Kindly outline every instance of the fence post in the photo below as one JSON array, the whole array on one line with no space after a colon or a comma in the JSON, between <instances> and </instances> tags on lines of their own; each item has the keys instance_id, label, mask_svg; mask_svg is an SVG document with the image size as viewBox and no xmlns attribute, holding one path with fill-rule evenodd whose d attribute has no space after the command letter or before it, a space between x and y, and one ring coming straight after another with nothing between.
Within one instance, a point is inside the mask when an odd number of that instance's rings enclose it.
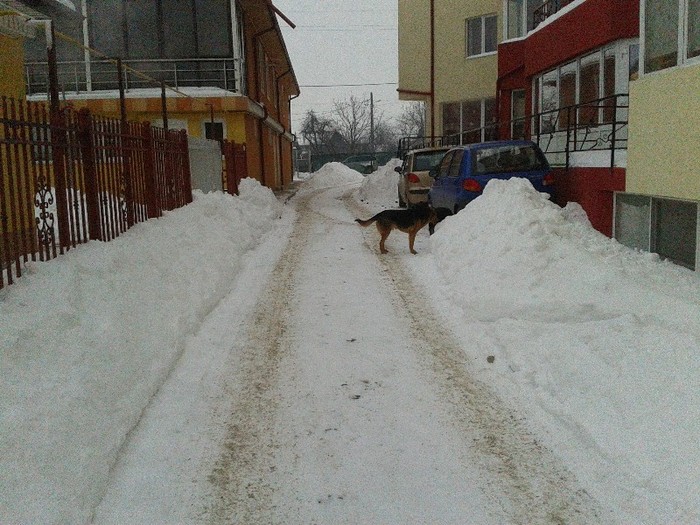
<instances>
[{"instance_id":1,"label":"fence post","mask_svg":"<svg viewBox=\"0 0 700 525\"><path fill-rule=\"evenodd\" d=\"M67 136L65 128L65 118L60 106L54 27L51 25L52 40L51 45L48 49L49 75L51 145L55 186L56 192L56 208L59 236L59 250L61 254L70 246L70 227L68 217L67 187L65 177L65 157Z\"/></svg>"},{"instance_id":2,"label":"fence post","mask_svg":"<svg viewBox=\"0 0 700 525\"><path fill-rule=\"evenodd\" d=\"M95 158L95 150L93 142L93 126L92 117L88 108L83 108L78 113L78 135L81 151L85 181L85 193L87 212L89 235L90 240L103 240L103 234L101 229L100 218L99 191L97 177Z\"/></svg>"},{"instance_id":3,"label":"fence post","mask_svg":"<svg viewBox=\"0 0 700 525\"><path fill-rule=\"evenodd\" d=\"M129 127L127 117L124 78L124 71L121 58L117 58L118 81L120 104L120 126L121 146L123 162L123 178L126 208L127 227L130 228L134 225L134 205L131 164L131 150L132 146L129 134Z\"/></svg>"},{"instance_id":4,"label":"fence post","mask_svg":"<svg viewBox=\"0 0 700 525\"><path fill-rule=\"evenodd\" d=\"M144 150L144 172L145 192L147 215L148 219L160 217L161 213L156 194L154 162L154 142L150 123L144 122L141 127L142 134L145 146Z\"/></svg>"},{"instance_id":5,"label":"fence post","mask_svg":"<svg viewBox=\"0 0 700 525\"><path fill-rule=\"evenodd\" d=\"M187 133L184 129L178 132L182 151L183 163L183 175L184 181L181 182L183 188L185 192L185 203L188 204L193 201L192 192L191 174L189 156L189 145Z\"/></svg>"}]
</instances>

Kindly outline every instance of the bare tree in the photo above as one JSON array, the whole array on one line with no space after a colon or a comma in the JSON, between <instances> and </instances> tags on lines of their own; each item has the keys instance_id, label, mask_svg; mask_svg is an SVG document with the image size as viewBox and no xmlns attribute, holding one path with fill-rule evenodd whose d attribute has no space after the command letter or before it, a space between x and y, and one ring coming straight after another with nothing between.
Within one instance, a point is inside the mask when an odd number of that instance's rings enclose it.
<instances>
[{"instance_id":1,"label":"bare tree","mask_svg":"<svg viewBox=\"0 0 700 525\"><path fill-rule=\"evenodd\" d=\"M308 110L301 125L301 134L304 139L310 146L312 153L318 154L323 152L329 143L331 138L335 131L333 122L328 118L319 118L313 110Z\"/></svg>"},{"instance_id":2,"label":"bare tree","mask_svg":"<svg viewBox=\"0 0 700 525\"><path fill-rule=\"evenodd\" d=\"M334 101L334 116L333 121L337 130L341 135L347 144L350 153L357 153L362 147L362 145L369 142L370 126L370 110L368 101L359 99L352 94L350 98L344 101Z\"/></svg>"},{"instance_id":3,"label":"bare tree","mask_svg":"<svg viewBox=\"0 0 700 525\"><path fill-rule=\"evenodd\" d=\"M411 102L406 104L402 112L398 118L398 131L400 136L419 136L421 137L425 135L425 102Z\"/></svg>"}]
</instances>

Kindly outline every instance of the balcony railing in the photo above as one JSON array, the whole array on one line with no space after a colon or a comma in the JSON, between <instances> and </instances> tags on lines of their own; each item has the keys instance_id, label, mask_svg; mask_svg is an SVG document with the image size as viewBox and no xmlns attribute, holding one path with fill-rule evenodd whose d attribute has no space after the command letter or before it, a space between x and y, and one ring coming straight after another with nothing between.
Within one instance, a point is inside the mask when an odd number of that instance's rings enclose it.
<instances>
[{"instance_id":1,"label":"balcony railing","mask_svg":"<svg viewBox=\"0 0 700 525\"><path fill-rule=\"evenodd\" d=\"M547 0L534 11L533 14L533 23L535 27L548 18L573 1L574 0Z\"/></svg>"},{"instance_id":2,"label":"balcony railing","mask_svg":"<svg viewBox=\"0 0 700 525\"><path fill-rule=\"evenodd\" d=\"M241 61L234 59L213 59L193 58L176 60L168 59L128 60L122 61L124 69L125 90L158 87L158 83L163 82L174 88L190 87L207 88L218 88L236 93L241 86L243 77ZM60 92L80 94L106 90L115 90L119 89L117 65L112 61L86 61L62 62L58 64L58 78ZM44 62L30 62L25 65L26 86L28 95L48 92L48 64Z\"/></svg>"},{"instance_id":3,"label":"balcony railing","mask_svg":"<svg viewBox=\"0 0 700 525\"><path fill-rule=\"evenodd\" d=\"M628 112L628 94L619 94L584 103L545 111L532 116L491 124L485 127L468 130L458 134L430 137L404 137L399 140L398 154L400 159L409 150L423 147L465 145L488 140L505 139L528 139L538 144L552 165L569 168L572 162L572 155L587 152L602 152L609 155L609 166L614 167L619 159L619 152L627 150Z\"/></svg>"}]
</instances>

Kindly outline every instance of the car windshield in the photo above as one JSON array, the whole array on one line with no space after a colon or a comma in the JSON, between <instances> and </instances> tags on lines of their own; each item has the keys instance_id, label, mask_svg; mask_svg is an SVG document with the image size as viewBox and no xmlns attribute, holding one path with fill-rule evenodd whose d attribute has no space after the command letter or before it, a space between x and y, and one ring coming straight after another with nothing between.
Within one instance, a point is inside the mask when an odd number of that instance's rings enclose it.
<instances>
[{"instance_id":1,"label":"car windshield","mask_svg":"<svg viewBox=\"0 0 700 525\"><path fill-rule=\"evenodd\" d=\"M428 171L439 164L445 153L445 151L437 151L433 152L427 152L419 153L415 154L413 171Z\"/></svg>"},{"instance_id":2,"label":"car windshield","mask_svg":"<svg viewBox=\"0 0 700 525\"><path fill-rule=\"evenodd\" d=\"M485 174L500 172L516 172L540 170L546 168L546 161L541 153L532 145L510 145L476 149L473 158L475 173Z\"/></svg>"}]
</instances>

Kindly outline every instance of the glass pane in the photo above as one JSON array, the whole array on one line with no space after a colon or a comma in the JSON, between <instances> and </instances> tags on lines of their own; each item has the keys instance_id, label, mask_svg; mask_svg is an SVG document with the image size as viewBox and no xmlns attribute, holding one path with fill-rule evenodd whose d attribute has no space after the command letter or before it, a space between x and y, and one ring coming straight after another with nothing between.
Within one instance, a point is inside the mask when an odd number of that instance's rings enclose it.
<instances>
[{"instance_id":1,"label":"glass pane","mask_svg":"<svg viewBox=\"0 0 700 525\"><path fill-rule=\"evenodd\" d=\"M126 58L126 51L124 39L124 34L122 30L123 24L123 8L121 0L103 0L99 2L92 2L88 3L90 42L91 47L99 50L107 56Z\"/></svg>"},{"instance_id":2,"label":"glass pane","mask_svg":"<svg viewBox=\"0 0 700 525\"><path fill-rule=\"evenodd\" d=\"M497 124L498 116L496 110L496 98L489 98L484 101L484 133L482 139L486 141L498 139L498 129Z\"/></svg>"},{"instance_id":3,"label":"glass pane","mask_svg":"<svg viewBox=\"0 0 700 525\"><path fill-rule=\"evenodd\" d=\"M629 82L637 79L639 75L639 44L633 44L629 46Z\"/></svg>"},{"instance_id":4,"label":"glass pane","mask_svg":"<svg viewBox=\"0 0 700 525\"><path fill-rule=\"evenodd\" d=\"M648 197L626 194L617 194L616 198L615 219L615 236L616 240L628 247L641 250L648 251L649 247L650 234L649 230L651 207L651 199Z\"/></svg>"},{"instance_id":5,"label":"glass pane","mask_svg":"<svg viewBox=\"0 0 700 525\"><path fill-rule=\"evenodd\" d=\"M497 16L490 16L485 18L485 47L484 52L493 52L497 50Z\"/></svg>"},{"instance_id":6,"label":"glass pane","mask_svg":"<svg viewBox=\"0 0 700 525\"><path fill-rule=\"evenodd\" d=\"M475 18L467 20L467 56L474 56L482 53L482 18Z\"/></svg>"},{"instance_id":7,"label":"glass pane","mask_svg":"<svg viewBox=\"0 0 700 525\"><path fill-rule=\"evenodd\" d=\"M603 102L603 122L607 123L612 122L615 114L615 100L613 96L616 94L615 69L616 67L614 50L605 50L604 61L603 94L602 94L605 99Z\"/></svg>"},{"instance_id":8,"label":"glass pane","mask_svg":"<svg viewBox=\"0 0 700 525\"><path fill-rule=\"evenodd\" d=\"M700 0L688 0L688 33L687 54L687 58L691 58L700 56Z\"/></svg>"},{"instance_id":9,"label":"glass pane","mask_svg":"<svg viewBox=\"0 0 700 525\"><path fill-rule=\"evenodd\" d=\"M127 40L128 58L132 59L145 58L160 58L160 33L158 9L156 0L127 0L126 5L127 35Z\"/></svg>"},{"instance_id":10,"label":"glass pane","mask_svg":"<svg viewBox=\"0 0 700 525\"><path fill-rule=\"evenodd\" d=\"M552 71L542 76L541 91L541 132L548 133L554 130L554 126L557 118L558 100L559 99L558 92L557 71Z\"/></svg>"},{"instance_id":11,"label":"glass pane","mask_svg":"<svg viewBox=\"0 0 700 525\"><path fill-rule=\"evenodd\" d=\"M558 129L566 129L569 124L571 109L566 109L576 104L576 63L571 63L563 66L560 71L559 106L562 110L560 112Z\"/></svg>"},{"instance_id":12,"label":"glass pane","mask_svg":"<svg viewBox=\"0 0 700 525\"><path fill-rule=\"evenodd\" d=\"M579 121L581 125L593 125L598 124L598 104L588 104L600 98L600 53L595 53L581 59L580 86L580 100L583 105L579 110Z\"/></svg>"},{"instance_id":13,"label":"glass pane","mask_svg":"<svg viewBox=\"0 0 700 525\"><path fill-rule=\"evenodd\" d=\"M231 28L229 8L229 2L223 2L220 0L196 0L197 35L198 45L198 56L215 58L231 56Z\"/></svg>"},{"instance_id":14,"label":"glass pane","mask_svg":"<svg viewBox=\"0 0 700 525\"><path fill-rule=\"evenodd\" d=\"M464 152L465 151L460 149L456 151L450 165L449 172L448 176L452 177L456 177L459 175L459 171Z\"/></svg>"},{"instance_id":15,"label":"glass pane","mask_svg":"<svg viewBox=\"0 0 700 525\"><path fill-rule=\"evenodd\" d=\"M538 8L543 5L543 0L527 0L527 31L534 29L534 11Z\"/></svg>"},{"instance_id":16,"label":"glass pane","mask_svg":"<svg viewBox=\"0 0 700 525\"><path fill-rule=\"evenodd\" d=\"M193 5L192 0L162 0L163 25L164 41L164 58L196 58L195 27Z\"/></svg>"},{"instance_id":17,"label":"glass pane","mask_svg":"<svg viewBox=\"0 0 700 525\"><path fill-rule=\"evenodd\" d=\"M460 133L460 103L446 103L442 105L443 109L443 135L454 135Z\"/></svg>"},{"instance_id":18,"label":"glass pane","mask_svg":"<svg viewBox=\"0 0 700 525\"><path fill-rule=\"evenodd\" d=\"M646 0L645 21L645 71L650 72L659 70L677 65L678 52L678 32L679 4L678 0Z\"/></svg>"},{"instance_id":19,"label":"glass pane","mask_svg":"<svg viewBox=\"0 0 700 525\"><path fill-rule=\"evenodd\" d=\"M697 207L696 203L661 199L654 199L654 206L653 245L651 250L662 256L691 269L695 269L696 237Z\"/></svg>"},{"instance_id":20,"label":"glass pane","mask_svg":"<svg viewBox=\"0 0 700 525\"><path fill-rule=\"evenodd\" d=\"M508 0L507 7L507 32L506 39L515 38L523 36L523 28L524 24L523 17L523 5L524 0Z\"/></svg>"},{"instance_id":21,"label":"glass pane","mask_svg":"<svg viewBox=\"0 0 700 525\"><path fill-rule=\"evenodd\" d=\"M511 138L516 139L520 139L525 138L525 90L514 90L511 95L511 118L512 122L511 131Z\"/></svg>"},{"instance_id":22,"label":"glass pane","mask_svg":"<svg viewBox=\"0 0 700 525\"><path fill-rule=\"evenodd\" d=\"M469 143L480 142L482 134L481 133L482 122L481 117L481 100L471 101L463 102L462 107L462 143Z\"/></svg>"}]
</instances>

